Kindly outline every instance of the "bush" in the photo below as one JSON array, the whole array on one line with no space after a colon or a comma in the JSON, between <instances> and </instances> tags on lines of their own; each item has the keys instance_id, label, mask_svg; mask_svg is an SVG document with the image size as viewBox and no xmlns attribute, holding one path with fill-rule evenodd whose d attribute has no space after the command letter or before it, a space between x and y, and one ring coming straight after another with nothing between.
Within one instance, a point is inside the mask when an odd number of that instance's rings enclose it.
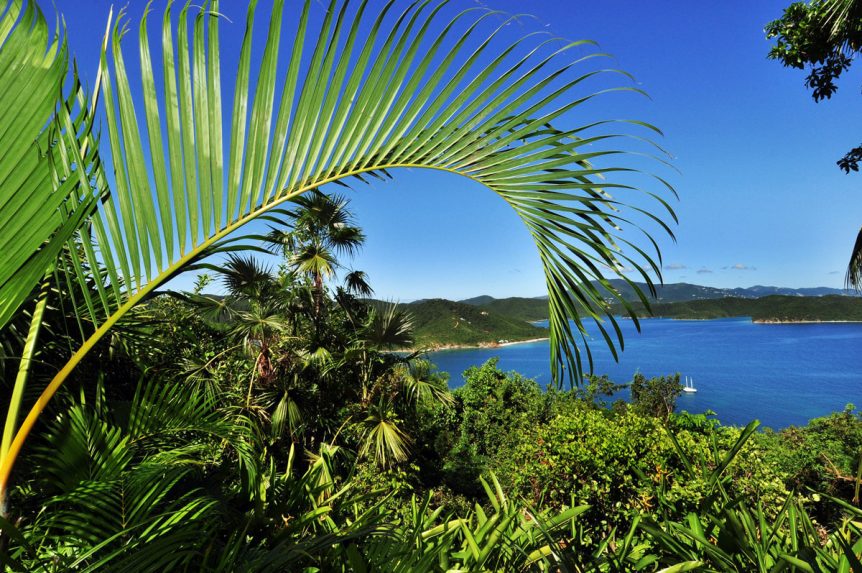
<instances>
[{"instance_id":1,"label":"bush","mask_svg":"<svg viewBox=\"0 0 862 573\"><path fill-rule=\"evenodd\" d=\"M581 406L521 434L519 443L502 460L497 474L507 477L507 485L533 505L559 507L588 504L593 508L588 515L594 525L606 529L618 526L628 527L635 515L647 512L656 512L679 518L697 508L711 488L706 476L713 466L712 443L722 452L729 450L739 437L740 429L724 428L707 434L685 430L668 430L658 418L642 415L631 409L621 415ZM763 459L763 451L750 441L728 472L732 473L734 490L762 500L769 505L780 504L787 495L781 473ZM687 458L705 460L702 468L694 467L694 477L687 475L686 467L671 436L670 431Z\"/></svg>"}]
</instances>

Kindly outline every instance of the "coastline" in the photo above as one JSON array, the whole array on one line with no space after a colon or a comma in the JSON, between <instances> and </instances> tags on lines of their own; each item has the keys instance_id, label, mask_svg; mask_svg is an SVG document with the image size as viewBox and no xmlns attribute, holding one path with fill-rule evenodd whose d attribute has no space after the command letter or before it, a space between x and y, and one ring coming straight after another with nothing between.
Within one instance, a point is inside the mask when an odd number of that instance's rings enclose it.
<instances>
[{"instance_id":1,"label":"coastline","mask_svg":"<svg viewBox=\"0 0 862 573\"><path fill-rule=\"evenodd\" d=\"M401 351L412 352L420 351L425 352L436 352L446 350L475 349L490 349L549 340L549 337L541 337L522 340L502 342L486 342L474 344L444 344L427 347L405 349Z\"/></svg>"},{"instance_id":2,"label":"coastline","mask_svg":"<svg viewBox=\"0 0 862 573\"><path fill-rule=\"evenodd\" d=\"M789 319L767 318L755 318L740 315L742 316L725 316L705 318L697 317L659 316L638 317L638 320L644 320L657 319L681 321L707 321L748 318L753 324L828 324L832 323L837 324L862 324L862 320L832 320L810 319ZM624 319L629 317L620 317Z\"/></svg>"},{"instance_id":3,"label":"coastline","mask_svg":"<svg viewBox=\"0 0 862 573\"><path fill-rule=\"evenodd\" d=\"M758 324L819 324L824 323L847 324L862 324L862 321L856 320L820 320L812 319L808 320L778 319L752 319L752 322Z\"/></svg>"}]
</instances>

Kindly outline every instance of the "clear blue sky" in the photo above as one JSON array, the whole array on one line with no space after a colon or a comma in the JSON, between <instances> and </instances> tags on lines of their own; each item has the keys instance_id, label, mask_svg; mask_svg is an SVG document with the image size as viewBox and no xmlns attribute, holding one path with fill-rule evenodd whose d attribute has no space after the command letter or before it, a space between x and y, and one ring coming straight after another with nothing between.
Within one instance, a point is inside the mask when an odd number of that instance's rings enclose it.
<instances>
[{"instance_id":1,"label":"clear blue sky","mask_svg":"<svg viewBox=\"0 0 862 573\"><path fill-rule=\"evenodd\" d=\"M667 173L679 192L677 243L661 238L665 282L686 282L723 287L760 285L841 287L847 255L862 221L862 175L843 175L834 162L862 140L860 70L851 69L833 100L815 104L803 84L805 73L765 59L770 46L763 33L765 23L780 16L788 1L664 2L553 0L453 0L456 6L483 5L514 13L528 11L536 17L510 26L512 36L542 29L570 39L593 39L614 58L609 65L631 72L652 100L630 96L609 98L596 107L597 118L626 117L649 121L664 130L663 146L670 151L679 174ZM378 297L406 300L429 297L464 298L486 293L497 297L543 295L544 281L532 241L512 210L491 192L450 175L401 171L392 182L356 186L350 193L356 217L368 236L367 245L352 265L367 272ZM70 30L69 41L88 81L94 79L98 46L110 2L103 0L56 0ZM222 24L223 52L236 49L243 31L245 2L224 1L221 10L234 22ZM137 20L145 2L132 0L129 13ZM299 2L287 1L288 9L295 9Z\"/></svg>"}]
</instances>

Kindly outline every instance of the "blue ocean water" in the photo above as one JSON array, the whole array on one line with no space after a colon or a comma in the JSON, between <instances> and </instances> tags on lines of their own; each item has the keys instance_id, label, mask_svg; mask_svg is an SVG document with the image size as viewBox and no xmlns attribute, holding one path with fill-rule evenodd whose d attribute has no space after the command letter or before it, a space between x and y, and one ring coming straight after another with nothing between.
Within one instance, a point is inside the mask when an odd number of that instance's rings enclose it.
<instances>
[{"instance_id":1,"label":"blue ocean water","mask_svg":"<svg viewBox=\"0 0 862 573\"><path fill-rule=\"evenodd\" d=\"M630 381L636 371L651 376L679 373L693 378L699 392L680 396L677 409L698 413L709 409L715 411L722 423L743 425L755 419L774 429L805 424L811 418L842 410L849 403L862 406L862 323L766 324L752 323L747 317L706 321L692 320L650 319L641 321L641 333L637 332L631 320L619 320L625 339L625 349L617 364L599 335L593 339L594 374L606 374L617 383ZM548 340L496 348L446 350L428 354L440 370L451 373L450 388L463 385L462 371L497 356L501 370L514 370L534 379L543 387L551 381Z\"/></svg>"}]
</instances>

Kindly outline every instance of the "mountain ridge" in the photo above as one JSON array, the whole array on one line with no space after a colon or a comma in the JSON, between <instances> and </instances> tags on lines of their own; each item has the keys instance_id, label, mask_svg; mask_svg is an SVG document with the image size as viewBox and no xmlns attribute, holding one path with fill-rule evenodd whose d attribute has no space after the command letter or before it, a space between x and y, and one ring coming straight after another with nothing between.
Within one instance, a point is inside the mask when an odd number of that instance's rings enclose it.
<instances>
[{"instance_id":1,"label":"mountain ridge","mask_svg":"<svg viewBox=\"0 0 862 573\"><path fill-rule=\"evenodd\" d=\"M862 299L847 290L819 287L795 289L760 285L744 288L723 289L685 283L657 285L657 298L650 301L654 316L706 319L746 315L759 322L776 322L862 320ZM433 348L460 346L493 346L501 343L528 340L546 336L548 331L531 324L549 318L547 297L530 298L524 297L495 298L486 294L458 301L436 298L422 299L401 305L413 316L416 347ZM631 305L639 317L649 316L630 285L620 280L609 281ZM613 313L626 314L625 310L614 297L607 295ZM646 289L646 284L638 283L641 288Z\"/></svg>"},{"instance_id":2,"label":"mountain ridge","mask_svg":"<svg viewBox=\"0 0 862 573\"><path fill-rule=\"evenodd\" d=\"M860 296L855 291L828 287L804 287L798 288L757 285L750 287L741 287L727 288L711 287L689 283L668 283L663 285L656 285L656 302L677 302L714 299L731 297L751 299L774 295L795 296L803 297L808 296L814 297L835 295L842 296ZM508 297L500 299L484 295L474 297L458 301L467 304L475 304L479 306L485 306L499 300L547 300L547 294L535 297ZM638 298L631 286L621 279L610 279L610 284L621 293L624 299L637 302ZM644 292L649 293L646 283L635 282ZM605 299L609 302L614 302L615 298L609 295Z\"/></svg>"}]
</instances>

